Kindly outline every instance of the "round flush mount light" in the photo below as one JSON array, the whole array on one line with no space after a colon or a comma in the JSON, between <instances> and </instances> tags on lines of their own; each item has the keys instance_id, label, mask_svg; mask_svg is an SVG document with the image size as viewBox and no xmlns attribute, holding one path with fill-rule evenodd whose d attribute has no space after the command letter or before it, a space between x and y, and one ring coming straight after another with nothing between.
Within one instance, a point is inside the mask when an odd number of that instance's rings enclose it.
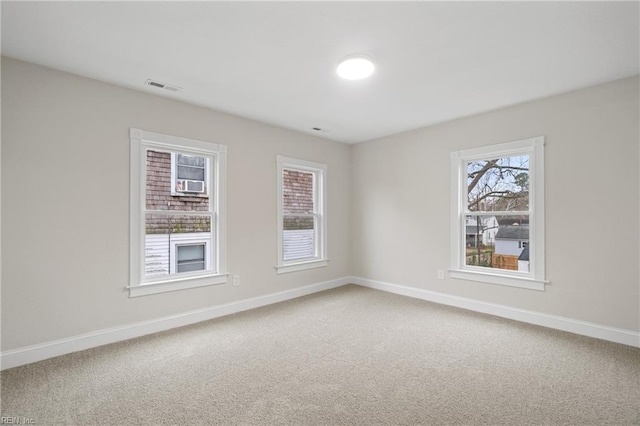
<instances>
[{"instance_id":1,"label":"round flush mount light","mask_svg":"<svg viewBox=\"0 0 640 426\"><path fill-rule=\"evenodd\" d=\"M350 55L340 60L336 70L337 74L342 78L349 80L358 80L366 78L373 74L375 67L373 61L369 56L361 54L357 54L353 55Z\"/></svg>"}]
</instances>

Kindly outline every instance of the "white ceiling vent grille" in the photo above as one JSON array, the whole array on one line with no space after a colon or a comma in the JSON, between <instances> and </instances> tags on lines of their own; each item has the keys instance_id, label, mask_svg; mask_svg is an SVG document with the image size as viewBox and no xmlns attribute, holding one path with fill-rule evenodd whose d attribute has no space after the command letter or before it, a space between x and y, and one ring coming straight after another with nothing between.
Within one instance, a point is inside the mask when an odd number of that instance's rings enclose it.
<instances>
[{"instance_id":1,"label":"white ceiling vent grille","mask_svg":"<svg viewBox=\"0 0 640 426\"><path fill-rule=\"evenodd\" d=\"M182 90L182 88L177 86L149 79L146 81L146 85L153 87L162 89L173 92L178 92Z\"/></svg>"}]
</instances>

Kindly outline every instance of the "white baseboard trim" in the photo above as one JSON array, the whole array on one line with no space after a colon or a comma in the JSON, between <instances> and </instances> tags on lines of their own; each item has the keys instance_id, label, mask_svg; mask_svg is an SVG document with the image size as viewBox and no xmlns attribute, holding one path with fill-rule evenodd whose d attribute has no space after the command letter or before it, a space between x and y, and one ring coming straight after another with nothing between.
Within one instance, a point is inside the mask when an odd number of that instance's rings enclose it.
<instances>
[{"instance_id":1,"label":"white baseboard trim","mask_svg":"<svg viewBox=\"0 0 640 426\"><path fill-rule=\"evenodd\" d=\"M2 352L0 356L0 365L3 370L91 348L192 324L252 309L296 298L345 285L351 283L351 276L337 279L252 298L160 318L102 330L35 345Z\"/></svg>"},{"instance_id":2,"label":"white baseboard trim","mask_svg":"<svg viewBox=\"0 0 640 426\"><path fill-rule=\"evenodd\" d=\"M378 281L360 277L351 277L350 282L366 287L433 302L497 316L546 327L636 347L640 347L640 332L612 327L569 318L479 301L452 295Z\"/></svg>"},{"instance_id":3,"label":"white baseboard trim","mask_svg":"<svg viewBox=\"0 0 640 426\"><path fill-rule=\"evenodd\" d=\"M353 284L415 298L506 318L636 347L640 347L640 332L616 328L578 320L505 306L480 301L417 288L404 286L358 277L351 276L305 286L298 288L183 313L152 320L106 329L49 342L2 352L0 356L0 369L6 369L28 364L62 355L200 322L268 305L335 288L348 284Z\"/></svg>"}]
</instances>

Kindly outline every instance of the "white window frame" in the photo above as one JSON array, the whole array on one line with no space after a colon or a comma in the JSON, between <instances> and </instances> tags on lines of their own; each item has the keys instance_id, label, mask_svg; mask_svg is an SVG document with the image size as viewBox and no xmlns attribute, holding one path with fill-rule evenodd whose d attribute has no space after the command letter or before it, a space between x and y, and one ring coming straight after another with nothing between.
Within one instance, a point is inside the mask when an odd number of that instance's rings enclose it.
<instances>
[{"instance_id":1,"label":"white window frame","mask_svg":"<svg viewBox=\"0 0 640 426\"><path fill-rule=\"evenodd\" d=\"M130 128L130 273L128 289L131 297L135 297L225 283L228 277L226 255L226 165L227 149L226 145L215 144L201 141L149 132L141 129ZM209 211L203 212L189 211L185 214L202 214L211 215L211 245L207 250L207 261L212 269L201 272L191 272L159 277L145 278L145 213L164 213L164 211L146 210L146 153L149 149L167 152L177 152L209 158L208 181L211 188L207 188L207 195L209 199ZM175 260L175 247L172 247L173 256Z\"/></svg>"},{"instance_id":2,"label":"white window frame","mask_svg":"<svg viewBox=\"0 0 640 426\"><path fill-rule=\"evenodd\" d=\"M544 136L477 148L451 152L451 259L450 276L454 278L542 291L548 282L545 278L545 238L544 151ZM524 272L465 265L465 216L476 213L467 211L467 163L473 161L507 157L523 154L529 155L529 211L529 227L530 271Z\"/></svg>"},{"instance_id":3,"label":"white window frame","mask_svg":"<svg viewBox=\"0 0 640 426\"><path fill-rule=\"evenodd\" d=\"M327 187L326 183L327 177L327 165L278 155L277 160L277 256L277 264L275 268L278 274L328 266L327 252L327 218L326 211ZM284 255L283 220L284 216L283 197L283 173L284 169L314 173L314 214L317 218L315 225L315 256L309 258L284 261Z\"/></svg>"}]
</instances>

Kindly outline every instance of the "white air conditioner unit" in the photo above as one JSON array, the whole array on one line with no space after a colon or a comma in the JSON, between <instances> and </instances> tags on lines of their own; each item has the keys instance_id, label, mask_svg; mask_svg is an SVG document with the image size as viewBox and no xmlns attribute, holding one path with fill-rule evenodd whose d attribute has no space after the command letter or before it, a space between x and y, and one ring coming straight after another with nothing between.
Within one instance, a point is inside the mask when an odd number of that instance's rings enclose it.
<instances>
[{"instance_id":1,"label":"white air conditioner unit","mask_svg":"<svg viewBox=\"0 0 640 426\"><path fill-rule=\"evenodd\" d=\"M193 193L205 193L205 186L204 181L192 180L178 180L176 186L176 192Z\"/></svg>"}]
</instances>

